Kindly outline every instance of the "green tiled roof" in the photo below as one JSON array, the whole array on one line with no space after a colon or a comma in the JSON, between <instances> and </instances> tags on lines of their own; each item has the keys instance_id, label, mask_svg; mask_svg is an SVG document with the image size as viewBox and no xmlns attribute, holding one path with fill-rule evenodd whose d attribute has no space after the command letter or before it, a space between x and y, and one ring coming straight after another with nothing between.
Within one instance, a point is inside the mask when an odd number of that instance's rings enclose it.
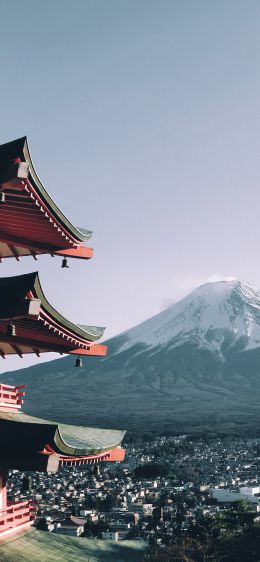
<instances>
[{"instance_id":1,"label":"green tiled roof","mask_svg":"<svg viewBox=\"0 0 260 562\"><path fill-rule=\"evenodd\" d=\"M64 455L78 456L95 455L112 449L120 445L126 431L95 428L63 424L27 415L22 412L4 412L0 411L0 447L5 432L11 436L17 435L17 439L30 440L30 436L33 432L37 434L37 425L41 426L38 449L39 450L47 443L52 446L57 453ZM12 445L15 450L15 441ZM44 428L46 425L46 433ZM45 443L42 442L46 439Z\"/></svg>"},{"instance_id":2,"label":"green tiled roof","mask_svg":"<svg viewBox=\"0 0 260 562\"><path fill-rule=\"evenodd\" d=\"M146 545L143 541L124 541L120 542L95 540L78 537L71 537L63 535L57 535L42 531L32 530L19 537L0 542L0 558L1 562L102 562L141 562L145 551Z\"/></svg>"}]
</instances>

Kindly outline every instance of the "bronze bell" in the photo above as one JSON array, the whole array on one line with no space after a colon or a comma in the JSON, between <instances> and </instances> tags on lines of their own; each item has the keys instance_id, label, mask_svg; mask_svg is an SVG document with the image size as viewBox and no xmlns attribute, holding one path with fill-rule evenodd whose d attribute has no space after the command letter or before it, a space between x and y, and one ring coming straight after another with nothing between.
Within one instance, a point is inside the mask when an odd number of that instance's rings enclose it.
<instances>
[{"instance_id":1,"label":"bronze bell","mask_svg":"<svg viewBox=\"0 0 260 562\"><path fill-rule=\"evenodd\" d=\"M0 195L0 202L1 204L6 203L5 195L6 194L2 191Z\"/></svg>"},{"instance_id":2,"label":"bronze bell","mask_svg":"<svg viewBox=\"0 0 260 562\"><path fill-rule=\"evenodd\" d=\"M62 261L61 269L62 268L69 268L68 261L67 263L67 259L65 256Z\"/></svg>"},{"instance_id":3,"label":"bronze bell","mask_svg":"<svg viewBox=\"0 0 260 562\"><path fill-rule=\"evenodd\" d=\"M16 335L16 329L15 325L12 321L8 324L7 329L7 335L10 337L15 337Z\"/></svg>"},{"instance_id":4,"label":"bronze bell","mask_svg":"<svg viewBox=\"0 0 260 562\"><path fill-rule=\"evenodd\" d=\"M79 368L83 367L83 363L81 358L79 356L76 360L75 365L75 367L81 367Z\"/></svg>"}]
</instances>

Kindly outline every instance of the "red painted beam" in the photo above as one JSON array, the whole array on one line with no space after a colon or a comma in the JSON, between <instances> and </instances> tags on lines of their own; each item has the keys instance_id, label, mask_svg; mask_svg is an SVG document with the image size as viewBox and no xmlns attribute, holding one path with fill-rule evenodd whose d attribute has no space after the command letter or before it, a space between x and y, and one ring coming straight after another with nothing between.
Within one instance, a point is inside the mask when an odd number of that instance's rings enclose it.
<instances>
[{"instance_id":1,"label":"red painted beam","mask_svg":"<svg viewBox=\"0 0 260 562\"><path fill-rule=\"evenodd\" d=\"M7 490L6 485L7 471L4 469L0 469L0 512L6 508L7 504Z\"/></svg>"},{"instance_id":2,"label":"red painted beam","mask_svg":"<svg viewBox=\"0 0 260 562\"><path fill-rule=\"evenodd\" d=\"M34 250L35 252L39 251L42 253L53 253L57 248L50 244L45 242L45 243L36 242L31 240L27 238L24 238L19 236L19 240L17 240L17 237L11 235L0 231L0 242L2 242L8 244L13 244L18 247L20 246L24 248Z\"/></svg>"},{"instance_id":3,"label":"red painted beam","mask_svg":"<svg viewBox=\"0 0 260 562\"><path fill-rule=\"evenodd\" d=\"M125 457L126 450L122 448L118 447L114 449L113 449L110 454L108 459L106 459L106 462L116 462L114 461L120 462L124 461Z\"/></svg>"},{"instance_id":4,"label":"red painted beam","mask_svg":"<svg viewBox=\"0 0 260 562\"><path fill-rule=\"evenodd\" d=\"M35 253L48 253L54 255L66 256L66 257L82 259L91 259L93 255L93 249L85 246L81 246L77 248L71 248L65 247L62 249L58 249L53 246L54 237L50 238L47 231L44 232L45 243L36 242L35 240L33 241L27 238L23 238L19 236L19 239L14 236L10 235L6 233L0 233L0 242L4 243L8 245L14 244L18 248L20 247L24 249L28 250L28 254ZM47 241L48 237L51 241L52 239L52 243ZM4 254L2 257L5 258Z\"/></svg>"},{"instance_id":5,"label":"red painted beam","mask_svg":"<svg viewBox=\"0 0 260 562\"><path fill-rule=\"evenodd\" d=\"M51 252L55 255L59 255L69 257L71 258L88 259L92 258L93 254L93 249L88 247L82 246L81 247L75 248L67 248L59 250L55 250L54 252Z\"/></svg>"},{"instance_id":6,"label":"red painted beam","mask_svg":"<svg viewBox=\"0 0 260 562\"><path fill-rule=\"evenodd\" d=\"M100 344L93 344L89 349L77 348L70 349L70 348L68 343L64 345L54 342L50 339L49 341L39 340L41 339L36 340L32 338L16 336L15 341L17 345L21 345L29 348L28 353L35 353L36 346L40 351L40 353L47 352L53 352L65 354L69 354L83 356L106 356L108 347ZM3 343L7 343L12 346L14 342L14 338L10 338L5 334L0 334L0 339ZM27 351L23 351L24 355Z\"/></svg>"},{"instance_id":7,"label":"red painted beam","mask_svg":"<svg viewBox=\"0 0 260 562\"><path fill-rule=\"evenodd\" d=\"M41 354L42 353L47 352L51 352L63 354L70 354L70 348L65 345L60 345L56 342L39 340L24 337L16 336L15 340L18 344L28 348L28 353L35 353L35 347L39 348ZM12 345L14 338L9 338L3 334L0 334L0 341L7 344ZM10 354L4 353L5 356ZM24 355L27 351L23 351ZM78 354L78 351L74 352Z\"/></svg>"},{"instance_id":8,"label":"red painted beam","mask_svg":"<svg viewBox=\"0 0 260 562\"><path fill-rule=\"evenodd\" d=\"M71 350L66 353L77 355L99 356L106 356L108 351L108 347L104 345L100 344L92 344L88 349L84 349L80 348Z\"/></svg>"}]
</instances>

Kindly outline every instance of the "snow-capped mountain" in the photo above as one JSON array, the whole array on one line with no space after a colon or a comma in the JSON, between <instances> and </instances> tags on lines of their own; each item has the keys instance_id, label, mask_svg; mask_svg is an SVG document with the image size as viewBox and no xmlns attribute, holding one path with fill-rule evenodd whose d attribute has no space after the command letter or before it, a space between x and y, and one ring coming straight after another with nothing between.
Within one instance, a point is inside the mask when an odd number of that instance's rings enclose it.
<instances>
[{"instance_id":1,"label":"snow-capped mountain","mask_svg":"<svg viewBox=\"0 0 260 562\"><path fill-rule=\"evenodd\" d=\"M85 359L83 369L75 369L73 358L69 357L3 375L0 380L12 384L26 384L28 399L25 403L25 410L29 413L66 422L143 430L178 431L184 432L202 427L219 432L240 432L250 427L255 428L260 421L260 294L258 290L237 280L206 283L177 303L139 325L109 340L109 355L103 359L91 357Z\"/></svg>"},{"instance_id":2,"label":"snow-capped mountain","mask_svg":"<svg viewBox=\"0 0 260 562\"><path fill-rule=\"evenodd\" d=\"M142 343L149 347L163 346L170 345L174 347L181 345L186 341L192 338L198 342L203 347L209 347L220 352L227 333L232 334L232 344L242 339L244 349L252 349L260 345L260 292L251 286L236 279L230 281L213 282L202 285L186 297L159 314L151 318L123 334L126 340L118 351L122 352L137 343Z\"/></svg>"}]
</instances>

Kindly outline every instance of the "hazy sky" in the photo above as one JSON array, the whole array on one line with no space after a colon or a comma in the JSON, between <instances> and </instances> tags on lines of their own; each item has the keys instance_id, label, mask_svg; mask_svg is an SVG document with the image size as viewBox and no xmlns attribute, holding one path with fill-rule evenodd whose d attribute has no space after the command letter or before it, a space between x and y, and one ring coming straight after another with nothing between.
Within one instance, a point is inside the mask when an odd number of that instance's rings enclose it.
<instances>
[{"instance_id":1,"label":"hazy sky","mask_svg":"<svg viewBox=\"0 0 260 562\"><path fill-rule=\"evenodd\" d=\"M210 278L234 276L260 287L259 228L260 202L260 0L44 0L0 0L1 143L27 134L36 169L51 195L74 224L95 231L91 243L95 250L94 259L87 262L71 260L69 270L61 270L59 258L41 257L37 263L28 257L19 262L5 260L0 266L3 277L38 270L46 296L55 307L74 322L107 326L107 338L160 311L168 302L177 300L193 288ZM1 365L4 370L25 366L40 359L7 358Z\"/></svg>"}]
</instances>

